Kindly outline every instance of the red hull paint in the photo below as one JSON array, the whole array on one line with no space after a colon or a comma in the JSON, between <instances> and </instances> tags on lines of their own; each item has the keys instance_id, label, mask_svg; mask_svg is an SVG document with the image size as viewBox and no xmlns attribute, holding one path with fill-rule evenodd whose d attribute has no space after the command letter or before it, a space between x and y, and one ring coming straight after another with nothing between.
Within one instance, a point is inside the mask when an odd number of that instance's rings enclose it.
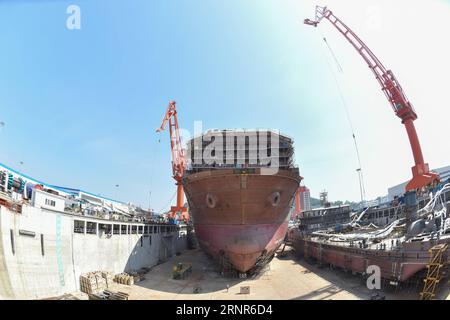
<instances>
[{"instance_id":1,"label":"red hull paint","mask_svg":"<svg viewBox=\"0 0 450 320\"><path fill-rule=\"evenodd\" d=\"M437 243L431 242L420 242L404 243L401 249L397 250L380 250L351 248L343 246L322 243L317 241L304 239L293 236L292 241L294 248L300 256L311 257L323 263L331 264L346 270L350 270L357 273L365 273L368 266L375 265L380 267L381 277L385 279L403 282L409 279L418 272L426 268L429 261L429 256L428 249Z\"/></svg>"},{"instance_id":2,"label":"red hull paint","mask_svg":"<svg viewBox=\"0 0 450 320\"><path fill-rule=\"evenodd\" d=\"M266 224L256 225L230 225L226 226L222 225L198 225L196 228L196 234L203 249L211 255L219 257L226 253L228 259L237 270L244 272L252 268L258 260L261 255L271 256L282 243L286 233L288 223L287 221L280 224L274 224L270 225Z\"/></svg>"},{"instance_id":3,"label":"red hull paint","mask_svg":"<svg viewBox=\"0 0 450 320\"><path fill-rule=\"evenodd\" d=\"M222 169L213 171L206 171L189 175L183 181L191 215L193 220L196 235L200 245L204 250L218 260L229 263L240 272L246 272L253 268L260 259L269 258L283 241L286 234L290 209L301 178L298 174L287 170L281 170L275 175L263 175L258 171L244 174L238 173L233 170Z\"/></svg>"}]
</instances>

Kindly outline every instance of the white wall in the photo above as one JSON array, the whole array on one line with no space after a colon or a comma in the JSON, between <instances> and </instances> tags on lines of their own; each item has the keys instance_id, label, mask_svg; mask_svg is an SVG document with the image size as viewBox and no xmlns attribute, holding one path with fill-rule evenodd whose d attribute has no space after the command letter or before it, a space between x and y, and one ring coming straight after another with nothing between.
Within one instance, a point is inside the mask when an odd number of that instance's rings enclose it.
<instances>
[{"instance_id":1,"label":"white wall","mask_svg":"<svg viewBox=\"0 0 450 320\"><path fill-rule=\"evenodd\" d=\"M177 247L182 247L183 239L177 239L177 232L165 234L151 234L152 240L151 245L148 237L144 235L141 248L140 234L115 235L111 236L73 233L74 219L81 220L85 218L35 208L24 205L22 214L13 213L4 207L0 207L0 299L29 299L55 296L75 291L79 288L79 275L85 272L103 270L115 273L134 270L155 265L159 262L161 250L166 242L170 248L165 252L175 254ZM10 230L13 230L15 253L12 252ZM34 232L34 236L20 234L20 230ZM41 250L41 233L44 237L44 256ZM166 237L163 243L162 237Z\"/></svg>"},{"instance_id":2,"label":"white wall","mask_svg":"<svg viewBox=\"0 0 450 320\"><path fill-rule=\"evenodd\" d=\"M35 189L33 193L32 200L33 205L38 208L44 208L61 212L63 212L65 208L65 198L49 193L39 190ZM48 203L51 202L52 204Z\"/></svg>"}]
</instances>

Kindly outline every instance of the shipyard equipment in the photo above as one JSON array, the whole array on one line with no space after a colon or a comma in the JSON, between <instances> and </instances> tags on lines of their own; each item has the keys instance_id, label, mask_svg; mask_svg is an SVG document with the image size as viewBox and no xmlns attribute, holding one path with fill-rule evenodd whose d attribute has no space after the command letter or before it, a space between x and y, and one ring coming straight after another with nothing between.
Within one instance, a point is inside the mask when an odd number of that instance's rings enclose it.
<instances>
[{"instance_id":1,"label":"shipyard equipment","mask_svg":"<svg viewBox=\"0 0 450 320\"><path fill-rule=\"evenodd\" d=\"M184 279L189 275L192 273L192 266L188 265L186 266L181 263L179 263L173 267L173 279Z\"/></svg>"},{"instance_id":2,"label":"shipyard equipment","mask_svg":"<svg viewBox=\"0 0 450 320\"><path fill-rule=\"evenodd\" d=\"M424 287L420 295L422 300L431 300L435 298L436 294L436 288L438 284L442 277L442 270L444 266L445 262L445 255L448 248L448 244L438 244L433 247L429 250L430 256L430 260L427 266L427 275L424 281Z\"/></svg>"},{"instance_id":3,"label":"shipyard equipment","mask_svg":"<svg viewBox=\"0 0 450 320\"><path fill-rule=\"evenodd\" d=\"M182 182L184 174L186 162L183 148L182 147L181 138L179 130L176 106L176 101L170 101L161 125L155 132L160 132L164 130L167 123L169 123L170 141L172 160L172 166L173 178L175 179L177 187L177 199L176 206L172 206L170 212L170 218L176 219L178 216L180 220L189 221L188 211L184 204L184 192Z\"/></svg>"},{"instance_id":4,"label":"shipyard equipment","mask_svg":"<svg viewBox=\"0 0 450 320\"><path fill-rule=\"evenodd\" d=\"M387 70L381 62L358 36L326 7L316 6L316 11L315 20L305 19L303 23L316 27L323 18L328 19L335 28L344 36L363 58L374 74L384 93L395 113L402 121L406 129L414 158L415 164L412 168L413 177L406 186L406 191L419 189L435 182L440 177L436 173L430 172L428 164L424 162L422 151L413 121L417 119L417 115L412 105L406 96L400 84L391 70Z\"/></svg>"}]
</instances>

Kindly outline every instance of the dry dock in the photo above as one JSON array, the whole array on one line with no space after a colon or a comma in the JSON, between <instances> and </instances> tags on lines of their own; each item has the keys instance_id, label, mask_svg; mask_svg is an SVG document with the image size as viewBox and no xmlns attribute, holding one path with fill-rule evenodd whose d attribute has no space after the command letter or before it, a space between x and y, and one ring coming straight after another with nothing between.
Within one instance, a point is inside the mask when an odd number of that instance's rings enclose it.
<instances>
[{"instance_id":1,"label":"dry dock","mask_svg":"<svg viewBox=\"0 0 450 320\"><path fill-rule=\"evenodd\" d=\"M248 279L235 279L223 277L215 271L215 264L200 250L188 250L164 263L155 267L145 275L145 280L139 282L132 286L114 284L113 290L121 291L129 294L129 300L187 300L191 299L212 300L226 300L231 299L248 300L252 299L261 300L292 299L319 300L347 300L370 299L375 292L367 288L360 277L345 273L340 270L331 270L307 263L303 260L298 260L289 249L284 257L275 257L269 265L266 271L257 277ZM172 280L172 267L179 262L192 265L194 271L184 280ZM396 293L379 291L387 299L419 299L419 289L411 288ZM450 291L448 285L440 291L438 299L450 299ZM241 294L239 289L243 286L250 286L250 294ZM80 293L76 293L77 298L87 299L87 295ZM229 288L227 293L227 284Z\"/></svg>"}]
</instances>

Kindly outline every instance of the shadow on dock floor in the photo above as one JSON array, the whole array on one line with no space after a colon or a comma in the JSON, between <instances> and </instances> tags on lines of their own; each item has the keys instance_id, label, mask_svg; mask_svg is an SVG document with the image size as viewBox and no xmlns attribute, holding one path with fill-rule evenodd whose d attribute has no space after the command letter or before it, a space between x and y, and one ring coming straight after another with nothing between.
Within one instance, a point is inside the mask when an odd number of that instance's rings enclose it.
<instances>
[{"instance_id":1,"label":"shadow on dock floor","mask_svg":"<svg viewBox=\"0 0 450 320\"><path fill-rule=\"evenodd\" d=\"M185 251L179 255L173 257L168 261L156 266L149 272L144 281L136 283L136 285L144 288L162 292L178 294L191 294L217 292L222 290L226 291L227 285L234 286L241 282L244 279L226 277L219 274L217 264L199 249ZM174 265L181 263L186 266L192 266L192 273L185 279L176 280L172 278L172 272Z\"/></svg>"},{"instance_id":2,"label":"shadow on dock floor","mask_svg":"<svg viewBox=\"0 0 450 320\"><path fill-rule=\"evenodd\" d=\"M249 299L260 300L347 300L370 299L376 293L388 300L393 299L419 299L419 289L403 290L397 293L388 292L383 290L372 291L368 289L361 276L351 274L338 269L320 268L316 265L297 258L292 249L287 248L286 252L274 258L265 271L256 276L245 279L223 277L217 271L217 266L214 261L206 256L200 249L184 251L181 255L175 256L168 261L152 268L145 276L145 280L139 282L132 286L115 284L116 290L128 293L130 300L188 300L193 299L204 300L227 300L232 299L245 300ZM172 269L178 263L192 266L192 272L185 280L172 280ZM242 286L247 286L251 289L249 294L240 294Z\"/></svg>"},{"instance_id":3,"label":"shadow on dock floor","mask_svg":"<svg viewBox=\"0 0 450 320\"><path fill-rule=\"evenodd\" d=\"M304 295L297 297L293 299L310 299L316 296L320 296L328 292L334 294L339 287L345 287L345 290L362 299L370 299L375 295L381 296L388 300L419 300L421 291L423 287L423 282L421 278L413 279L409 283L398 286L392 286L385 282L380 290L370 290L367 286L366 281L362 275L357 274L353 274L349 271L345 271L339 268L331 268L327 265L319 266L314 260L306 260L297 256L294 249L292 247L289 251L290 258L309 272L311 272L333 284L333 286L327 286ZM448 279L446 279L437 289L437 300L444 300L449 298L450 290L449 286L447 285Z\"/></svg>"}]
</instances>

